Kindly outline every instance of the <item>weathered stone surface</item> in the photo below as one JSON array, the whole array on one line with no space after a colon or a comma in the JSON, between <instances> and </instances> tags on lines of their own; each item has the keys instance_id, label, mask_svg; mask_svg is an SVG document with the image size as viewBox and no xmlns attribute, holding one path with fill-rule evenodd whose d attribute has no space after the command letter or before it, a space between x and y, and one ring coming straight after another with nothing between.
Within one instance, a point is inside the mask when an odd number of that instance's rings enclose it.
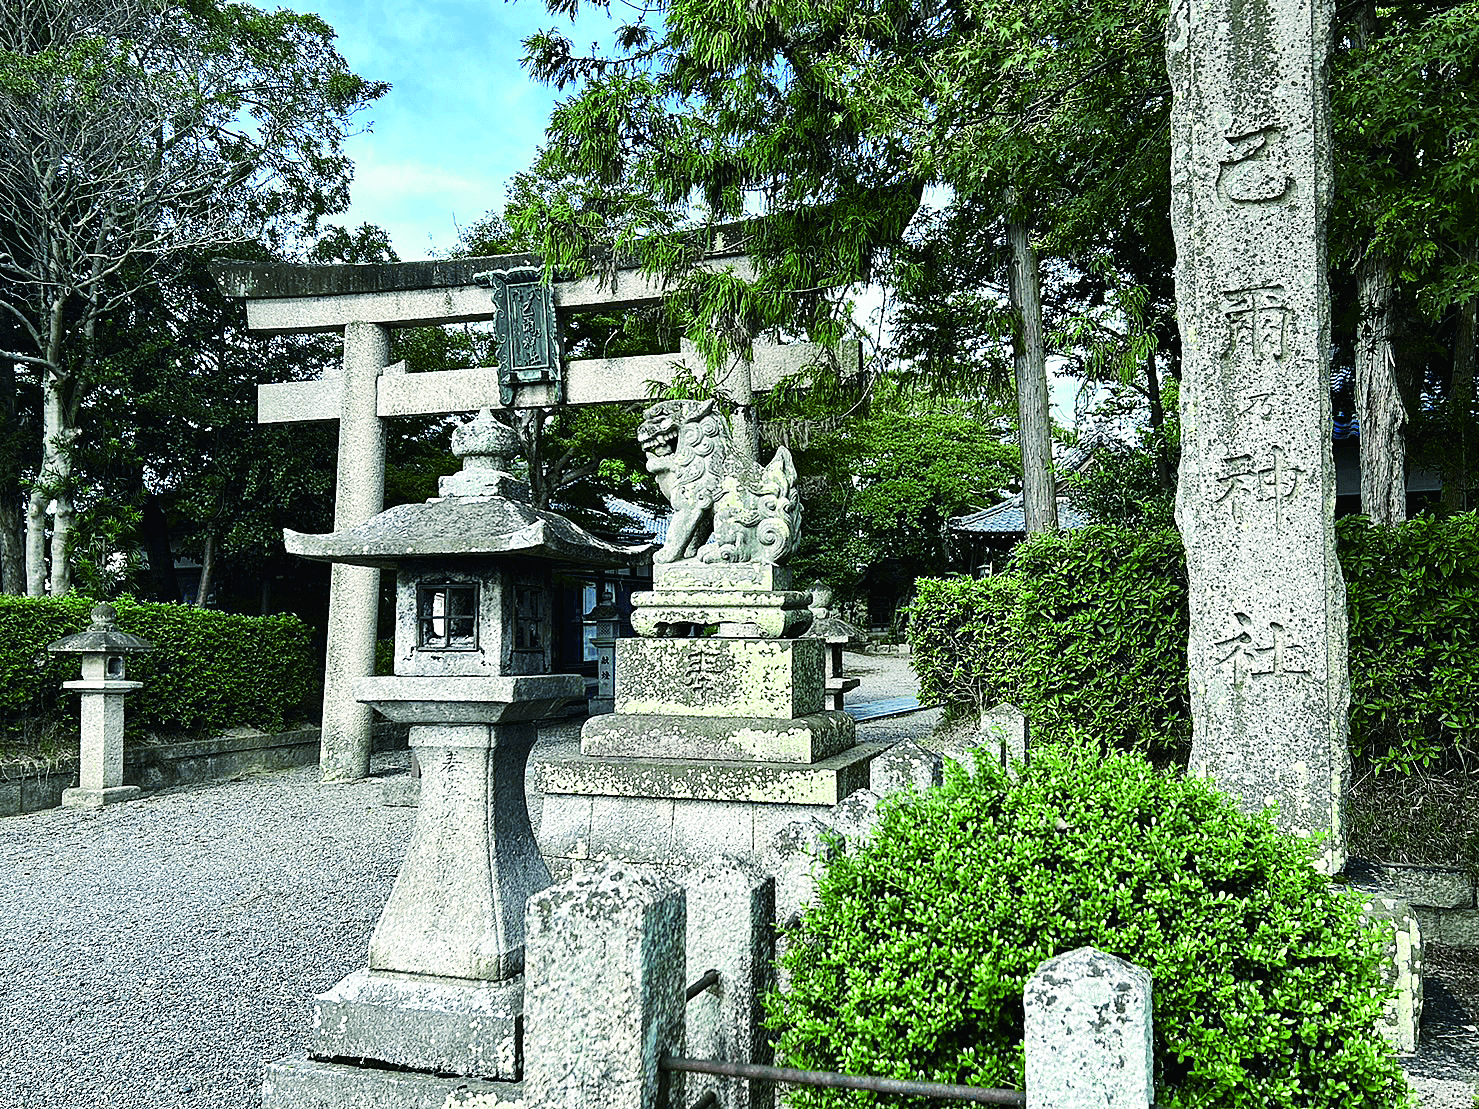
<instances>
[{"instance_id":1,"label":"weathered stone surface","mask_svg":"<svg viewBox=\"0 0 1479 1109\"><path fill-rule=\"evenodd\" d=\"M1422 963L1423 939L1417 918L1406 901L1387 897L1376 897L1364 903L1364 913L1370 919L1382 922L1385 939L1385 956L1381 968L1383 989L1395 993L1385 1004L1378 1029L1398 1053L1409 1054L1416 1052L1423 1004Z\"/></svg>"},{"instance_id":2,"label":"weathered stone surface","mask_svg":"<svg viewBox=\"0 0 1479 1109\"><path fill-rule=\"evenodd\" d=\"M759 717L706 717L647 714L605 715L588 719L582 728L581 749L585 755L708 760L748 760L807 764L826 759L855 745L855 722L843 711L825 711L794 719Z\"/></svg>"},{"instance_id":3,"label":"weathered stone surface","mask_svg":"<svg viewBox=\"0 0 1479 1109\"><path fill-rule=\"evenodd\" d=\"M840 849L840 840L830 825L816 817L807 817L787 825L774 834L762 848L760 863L762 871L775 878L775 919L777 930L776 970L778 987L784 991L789 983L789 975L779 961L788 947L786 932L799 923L806 906L813 900L817 883L827 861L835 857Z\"/></svg>"},{"instance_id":4,"label":"weathered stone surface","mask_svg":"<svg viewBox=\"0 0 1479 1109\"><path fill-rule=\"evenodd\" d=\"M576 755L555 758L541 765L545 800L556 794L688 799L831 806L854 790L867 786L868 764L881 748L880 744L860 744L828 759L809 765L733 761L689 762L678 760L594 758Z\"/></svg>"},{"instance_id":5,"label":"weathered stone surface","mask_svg":"<svg viewBox=\"0 0 1479 1109\"><path fill-rule=\"evenodd\" d=\"M1475 880L1472 874L1459 868L1386 863L1350 859L1344 872L1352 885L1363 890L1408 901L1413 907L1445 909L1466 909L1475 907Z\"/></svg>"},{"instance_id":6,"label":"weathered stone surface","mask_svg":"<svg viewBox=\"0 0 1479 1109\"><path fill-rule=\"evenodd\" d=\"M735 860L758 859L760 850L778 828L808 815L825 815L827 807L816 805L769 804L693 799L666 799L558 794L547 797L538 840L553 875L558 870L568 872L568 864L592 861L622 861L655 866L674 877L718 855Z\"/></svg>"},{"instance_id":7,"label":"weathered stone surface","mask_svg":"<svg viewBox=\"0 0 1479 1109\"><path fill-rule=\"evenodd\" d=\"M870 789L880 797L909 788L920 791L941 785L943 778L943 759L939 754L927 750L910 740L905 740L876 755L870 766Z\"/></svg>"},{"instance_id":8,"label":"weathered stone surface","mask_svg":"<svg viewBox=\"0 0 1479 1109\"><path fill-rule=\"evenodd\" d=\"M791 720L824 710L824 643L810 639L732 639L708 637L704 638L628 638L617 641L615 710L617 714L722 717L767 717Z\"/></svg>"},{"instance_id":9,"label":"weathered stone surface","mask_svg":"<svg viewBox=\"0 0 1479 1109\"><path fill-rule=\"evenodd\" d=\"M1028 1109L1147 1109L1153 1097L1151 977L1148 971L1087 946L1045 961L1024 988L1026 1088Z\"/></svg>"},{"instance_id":10,"label":"weathered stone surface","mask_svg":"<svg viewBox=\"0 0 1479 1109\"><path fill-rule=\"evenodd\" d=\"M1333 874L1345 861L1343 800L1348 773L1345 587L1335 553L1325 218L1332 186L1325 63L1330 43L1328 0L1275 0L1251 6L1243 0L1177 0L1170 15L1166 57L1174 92L1172 178L1178 320L1182 336L1181 453L1176 518L1187 549L1190 590L1189 670L1193 729L1192 772L1209 777L1251 811L1277 804L1279 826L1298 835L1324 837L1322 866Z\"/></svg>"},{"instance_id":11,"label":"weathered stone surface","mask_svg":"<svg viewBox=\"0 0 1479 1109\"><path fill-rule=\"evenodd\" d=\"M537 734L533 724L413 727L411 741L423 773L417 825L392 892L371 939L369 965L372 970L472 979L503 980L520 973L524 963L524 908L527 897L548 885L550 878L532 835L524 793L525 764Z\"/></svg>"},{"instance_id":12,"label":"weathered stone surface","mask_svg":"<svg viewBox=\"0 0 1479 1109\"><path fill-rule=\"evenodd\" d=\"M723 638L758 637L772 639L797 637L809 629L813 617L805 602L808 594L791 591L764 592L739 589L709 588L702 590L665 589L633 593L631 623L639 635L663 638L681 636L712 627Z\"/></svg>"},{"instance_id":13,"label":"weathered stone surface","mask_svg":"<svg viewBox=\"0 0 1479 1109\"><path fill-rule=\"evenodd\" d=\"M517 1025L522 1011L523 981L521 977L502 982L466 982L449 979L379 973L367 969L354 972L314 1001L310 1048L313 1057L333 1061L368 1061L436 1073L516 1081L520 1076L521 1057Z\"/></svg>"},{"instance_id":14,"label":"weathered stone surface","mask_svg":"<svg viewBox=\"0 0 1479 1109\"><path fill-rule=\"evenodd\" d=\"M755 864L715 858L686 875L683 882L687 895L687 965L690 982L711 970L719 971L719 981L687 1004L685 1050L688 1057L734 1062L769 1063L772 1053L763 1025L763 999L769 987L774 944L774 881ZM712 1089L722 1109L767 1109L775 1103L772 1084L739 1082L707 1076L690 1075L686 1092L690 1105Z\"/></svg>"},{"instance_id":15,"label":"weathered stone surface","mask_svg":"<svg viewBox=\"0 0 1479 1109\"><path fill-rule=\"evenodd\" d=\"M532 897L528 905L525 1016L525 1089L531 1106L559 1106L563 1109L660 1109L683 1104L680 1076L660 1077L656 1062L663 1052L681 1053L685 1026L686 915L684 890L666 879L630 866L607 866L581 873Z\"/></svg>"},{"instance_id":16,"label":"weathered stone surface","mask_svg":"<svg viewBox=\"0 0 1479 1109\"><path fill-rule=\"evenodd\" d=\"M832 808L826 820L847 843L851 853L871 835L879 820L878 808L882 798L871 789L863 788L853 792Z\"/></svg>"},{"instance_id":17,"label":"weathered stone surface","mask_svg":"<svg viewBox=\"0 0 1479 1109\"><path fill-rule=\"evenodd\" d=\"M790 591L792 583L791 571L786 567L761 562L707 563L694 559L668 563L655 563L653 567L653 590L660 593L693 590L704 592L733 590L765 593Z\"/></svg>"},{"instance_id":18,"label":"weathered stone surface","mask_svg":"<svg viewBox=\"0 0 1479 1109\"><path fill-rule=\"evenodd\" d=\"M1432 937L1432 942L1453 946L1472 947L1479 947L1479 910L1449 910L1436 914L1436 935Z\"/></svg>"},{"instance_id":19,"label":"weathered stone surface","mask_svg":"<svg viewBox=\"0 0 1479 1109\"><path fill-rule=\"evenodd\" d=\"M493 724L514 724L546 718L565 703L584 697L584 679L577 675L544 674L536 675L471 677L395 676L376 676L360 679L354 686L355 695L393 721L419 726Z\"/></svg>"},{"instance_id":20,"label":"weathered stone surface","mask_svg":"<svg viewBox=\"0 0 1479 1109\"><path fill-rule=\"evenodd\" d=\"M380 578L378 569L338 564L332 566L321 726L321 765L324 781L354 781L367 777L372 746L372 710L352 697L355 681L373 674ZM389 330L376 324L355 322L344 326L343 368L330 384L337 407L339 438L334 525L337 531L360 525L382 510L384 502L385 430L375 408L376 381L389 361Z\"/></svg>"},{"instance_id":21,"label":"weathered stone surface","mask_svg":"<svg viewBox=\"0 0 1479 1109\"><path fill-rule=\"evenodd\" d=\"M500 1109L528 1109L522 1082L489 1081L465 1077L442 1077L311 1060L299 1054L267 1064L262 1099L263 1109Z\"/></svg>"}]
</instances>

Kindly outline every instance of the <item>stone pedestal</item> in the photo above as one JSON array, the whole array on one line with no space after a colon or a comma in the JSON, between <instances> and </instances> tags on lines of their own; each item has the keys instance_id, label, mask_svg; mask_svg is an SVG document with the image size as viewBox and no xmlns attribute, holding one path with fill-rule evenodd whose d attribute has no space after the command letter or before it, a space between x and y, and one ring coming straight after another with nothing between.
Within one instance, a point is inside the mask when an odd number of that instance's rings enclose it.
<instances>
[{"instance_id":1,"label":"stone pedestal","mask_svg":"<svg viewBox=\"0 0 1479 1109\"><path fill-rule=\"evenodd\" d=\"M88 629L48 645L50 653L80 655L82 679L63 683L63 688L80 694L80 753L79 786L63 791L61 802L65 808L95 808L140 796L141 788L123 783L124 697L143 687L141 682L127 680L125 656L153 650L152 645L116 627L114 607L102 602L93 608Z\"/></svg>"},{"instance_id":2,"label":"stone pedestal","mask_svg":"<svg viewBox=\"0 0 1479 1109\"><path fill-rule=\"evenodd\" d=\"M660 865L675 874L716 854L756 860L775 832L796 820L823 813L854 790L867 787L869 761L880 748L856 746L854 721L839 709L827 708L827 645L822 639L793 637L806 630L808 594L792 591L785 569L759 564L714 565L688 562L657 566L653 593L634 595L634 625L644 636L616 642L614 712L586 721L580 753L544 764L541 846L557 873L597 859ZM679 629L717 631L709 635L677 636Z\"/></svg>"},{"instance_id":3,"label":"stone pedestal","mask_svg":"<svg viewBox=\"0 0 1479 1109\"><path fill-rule=\"evenodd\" d=\"M368 964L315 999L309 1063L293 1058L268 1065L264 1109L360 1105L372 1086L379 1104L413 1106L430 1091L439 1099L448 1074L472 1081L497 1104L501 1098L516 1102L521 1077L525 906L528 898L551 883L533 836L524 794L525 767L537 733L534 721L584 692L584 680L574 674L483 678L404 676L363 679L355 688L359 698L393 720L412 723L410 741L422 771L418 820L405 860L371 939ZM393 1083L385 1076L403 1071Z\"/></svg>"}]
</instances>

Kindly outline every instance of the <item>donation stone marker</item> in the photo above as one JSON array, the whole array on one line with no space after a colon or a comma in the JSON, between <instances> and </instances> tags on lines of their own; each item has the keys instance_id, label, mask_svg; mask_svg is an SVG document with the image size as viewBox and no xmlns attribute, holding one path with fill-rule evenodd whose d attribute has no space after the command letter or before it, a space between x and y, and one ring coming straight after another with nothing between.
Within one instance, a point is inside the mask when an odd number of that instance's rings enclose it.
<instances>
[{"instance_id":1,"label":"donation stone marker","mask_svg":"<svg viewBox=\"0 0 1479 1109\"><path fill-rule=\"evenodd\" d=\"M1327 835L1322 863L1334 873L1345 861L1342 801L1348 776L1345 588L1334 550L1334 478L1330 425L1325 224L1332 179L1325 73L1331 18L1326 0L1174 0L1168 29L1167 62L1173 88L1172 212L1177 249L1177 305L1183 345L1182 444L1176 515L1188 554L1191 628L1188 653L1194 730L1191 766L1254 811L1276 802L1280 826L1301 835Z\"/></svg>"}]
</instances>

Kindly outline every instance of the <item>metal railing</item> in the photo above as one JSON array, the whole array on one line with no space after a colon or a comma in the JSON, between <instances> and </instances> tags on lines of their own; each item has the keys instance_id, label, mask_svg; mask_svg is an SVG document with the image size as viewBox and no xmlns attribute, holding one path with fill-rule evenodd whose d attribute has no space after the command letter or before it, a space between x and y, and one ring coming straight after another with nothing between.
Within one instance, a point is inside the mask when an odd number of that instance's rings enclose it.
<instances>
[{"instance_id":1,"label":"metal railing","mask_svg":"<svg viewBox=\"0 0 1479 1109\"><path fill-rule=\"evenodd\" d=\"M1026 1103L1026 1095L1020 1091L982 1088L943 1083L848 1074L753 1064L690 1059L664 1053L658 1058L659 1071L680 1072L825 1088L848 1089L903 1096L913 1096L999 1106L1023 1107ZM719 972L711 969L686 989L686 1000L690 1001L720 981ZM717 1095L711 1090L698 1100L691 1109L718 1109Z\"/></svg>"}]
</instances>

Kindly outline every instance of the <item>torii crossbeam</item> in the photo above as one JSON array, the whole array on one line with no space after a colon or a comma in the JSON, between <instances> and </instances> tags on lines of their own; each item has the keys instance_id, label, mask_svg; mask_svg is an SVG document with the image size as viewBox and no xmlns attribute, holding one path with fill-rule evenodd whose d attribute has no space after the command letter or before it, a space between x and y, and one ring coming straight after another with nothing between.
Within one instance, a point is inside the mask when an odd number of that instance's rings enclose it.
<instances>
[{"instance_id":1,"label":"torii crossbeam","mask_svg":"<svg viewBox=\"0 0 1479 1109\"><path fill-rule=\"evenodd\" d=\"M385 420L393 417L646 400L652 383L670 383L680 371L702 374L703 365L686 343L680 353L565 361L559 356L558 317L580 311L632 308L660 303L667 286L633 268L619 269L611 282L590 278L539 286L540 258L521 254L390 264L311 266L222 262L212 269L226 295L246 300L248 330L263 334L341 331L345 338L342 370L317 380L258 386L258 422L340 421L334 530L343 531L367 520L384 508ZM366 777L369 769L371 710L353 699L353 682L373 672L380 571L335 563L332 570L320 761L324 781L350 781ZM503 340L504 365L407 374L404 363L388 365L390 329L494 321ZM735 363L720 386L753 436L752 397L819 360L825 353L813 343L756 346L752 363ZM749 277L753 270L746 255L726 248L721 233L700 264ZM860 345L846 342L838 352L845 374L861 373Z\"/></svg>"}]
</instances>

